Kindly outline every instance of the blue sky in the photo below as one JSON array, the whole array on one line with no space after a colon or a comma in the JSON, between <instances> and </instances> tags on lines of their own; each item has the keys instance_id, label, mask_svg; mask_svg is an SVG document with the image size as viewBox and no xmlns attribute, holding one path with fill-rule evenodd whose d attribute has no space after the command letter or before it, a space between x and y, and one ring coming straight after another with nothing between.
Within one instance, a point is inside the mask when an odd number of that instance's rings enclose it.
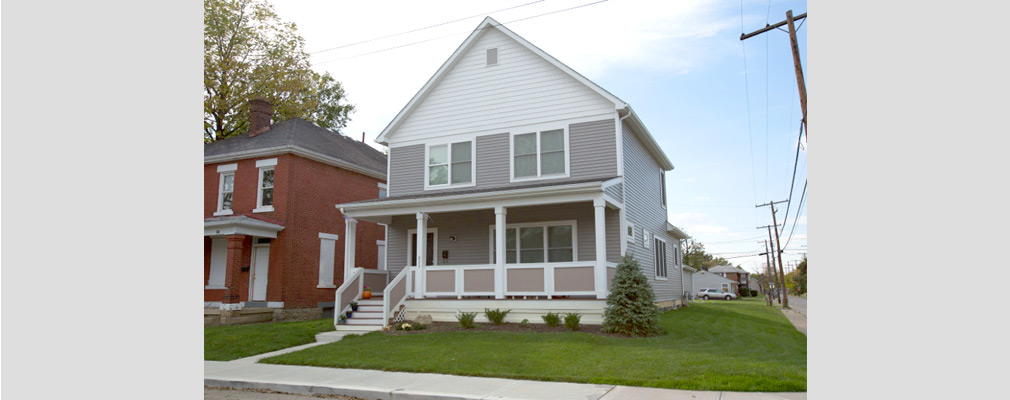
<instances>
[{"instance_id":1,"label":"blue sky","mask_svg":"<svg viewBox=\"0 0 1010 400\"><path fill-rule=\"evenodd\" d=\"M754 227L772 223L768 208L755 209L754 204L788 199L801 114L788 35L777 30L740 42L739 35L785 19L786 9L797 15L807 12L805 1L682 1L672 2L613 0L587 5L595 0L579 0L333 2L321 0L273 0L280 18L297 24L318 71L328 71L345 86L350 101L358 107L344 133L358 139L363 131L371 142L487 14L633 106L677 168L666 176L670 196L669 219L715 253L756 272L765 257L744 256L762 251L767 232ZM798 261L806 250L806 210L805 204L783 260ZM801 151L793 200L782 244L791 229L806 175L806 149ZM807 23L797 31L806 81L810 82L806 59ZM786 214L782 203L779 219Z\"/></svg>"}]
</instances>

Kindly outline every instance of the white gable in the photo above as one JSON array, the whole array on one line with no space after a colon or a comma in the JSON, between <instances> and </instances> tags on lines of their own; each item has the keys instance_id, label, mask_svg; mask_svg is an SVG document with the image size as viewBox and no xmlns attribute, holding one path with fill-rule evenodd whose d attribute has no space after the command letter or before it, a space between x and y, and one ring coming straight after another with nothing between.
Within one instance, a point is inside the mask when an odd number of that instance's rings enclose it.
<instances>
[{"instance_id":1,"label":"white gable","mask_svg":"<svg viewBox=\"0 0 1010 400\"><path fill-rule=\"evenodd\" d=\"M589 117L613 117L617 108L626 106L611 95L601 93L601 89L572 71L538 49L513 38L513 34L487 23L489 19L463 45L390 125L380 138L392 146L399 143L463 134L505 133L509 128ZM497 65L487 65L487 49L497 49Z\"/></svg>"}]
</instances>

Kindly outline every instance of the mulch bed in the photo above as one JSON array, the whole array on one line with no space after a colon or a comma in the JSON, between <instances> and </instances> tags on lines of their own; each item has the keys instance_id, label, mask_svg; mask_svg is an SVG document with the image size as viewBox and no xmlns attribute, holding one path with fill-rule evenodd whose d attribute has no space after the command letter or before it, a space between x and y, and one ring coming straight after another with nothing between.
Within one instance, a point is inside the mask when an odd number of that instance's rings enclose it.
<instances>
[{"instance_id":1,"label":"mulch bed","mask_svg":"<svg viewBox=\"0 0 1010 400\"><path fill-rule=\"evenodd\" d=\"M405 331L404 330L384 329L383 332L390 335L401 335L420 334L438 332L464 332L487 331L495 331L525 333L537 333L570 332L567 328L562 325L555 327L549 327L544 324L536 324L530 323L524 326L518 323L505 323L501 325L496 325L489 323L475 323L474 329L463 329L459 323L453 322L433 322L429 324L425 324L426 329ZM593 334L604 336L625 338L626 336L620 334L606 333L602 332L602 325L586 325L580 324L577 332ZM404 321L413 325L417 324L411 321Z\"/></svg>"}]
</instances>

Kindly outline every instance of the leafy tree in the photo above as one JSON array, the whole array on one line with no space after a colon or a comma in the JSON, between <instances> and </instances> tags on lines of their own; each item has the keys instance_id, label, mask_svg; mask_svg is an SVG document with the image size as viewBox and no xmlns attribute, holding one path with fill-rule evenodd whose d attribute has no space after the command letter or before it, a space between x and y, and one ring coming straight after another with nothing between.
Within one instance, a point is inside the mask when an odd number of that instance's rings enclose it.
<instances>
[{"instance_id":1,"label":"leafy tree","mask_svg":"<svg viewBox=\"0 0 1010 400\"><path fill-rule=\"evenodd\" d=\"M792 284L790 287L796 291L794 292L801 294L807 292L807 260L804 256L804 260L799 264L795 270L786 275L786 276Z\"/></svg>"},{"instance_id":2,"label":"leafy tree","mask_svg":"<svg viewBox=\"0 0 1010 400\"><path fill-rule=\"evenodd\" d=\"M274 120L280 120L299 117L336 132L345 126L354 107L345 103L345 93L340 83L327 73L319 74L311 69L308 53L304 51L304 39L297 33L296 24L282 21L267 0L204 0L205 8L204 57L204 140L208 142L247 132L249 124L248 101L260 95L274 105Z\"/></svg>"},{"instance_id":3,"label":"leafy tree","mask_svg":"<svg viewBox=\"0 0 1010 400\"><path fill-rule=\"evenodd\" d=\"M639 263L629 254L624 256L618 266L612 281L610 291L606 302L607 306L604 315L603 330L607 332L624 334L630 336L646 336L659 333L658 316L659 312L658 307L654 304L655 298L647 279L640 269Z\"/></svg>"},{"instance_id":4,"label":"leafy tree","mask_svg":"<svg viewBox=\"0 0 1010 400\"><path fill-rule=\"evenodd\" d=\"M711 267L719 265L730 265L730 262L721 257L715 257L706 252L704 244L693 240L687 242L683 259L685 264L691 265L692 267L707 271Z\"/></svg>"}]
</instances>

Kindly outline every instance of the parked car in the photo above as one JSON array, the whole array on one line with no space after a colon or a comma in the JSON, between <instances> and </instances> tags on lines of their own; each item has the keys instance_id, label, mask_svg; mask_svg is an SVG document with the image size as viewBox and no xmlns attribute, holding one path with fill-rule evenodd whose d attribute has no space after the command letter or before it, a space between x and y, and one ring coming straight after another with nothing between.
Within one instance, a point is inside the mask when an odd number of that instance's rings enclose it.
<instances>
[{"instance_id":1,"label":"parked car","mask_svg":"<svg viewBox=\"0 0 1010 400\"><path fill-rule=\"evenodd\" d=\"M707 300L711 298L720 298L726 300L733 300L737 298L736 294L725 292L720 289L709 288L705 288L698 292L697 297Z\"/></svg>"}]
</instances>

